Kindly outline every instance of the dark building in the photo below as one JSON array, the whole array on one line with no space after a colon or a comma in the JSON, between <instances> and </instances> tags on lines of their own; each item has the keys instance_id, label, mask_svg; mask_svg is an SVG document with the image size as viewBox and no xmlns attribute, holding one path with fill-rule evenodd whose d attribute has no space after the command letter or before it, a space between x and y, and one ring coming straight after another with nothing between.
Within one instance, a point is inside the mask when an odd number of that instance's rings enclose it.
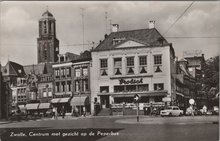
<instances>
[{"instance_id":1,"label":"dark building","mask_svg":"<svg viewBox=\"0 0 220 141\"><path fill-rule=\"evenodd\" d=\"M59 41L56 37L56 21L52 14L48 11L47 11L42 14L42 18L39 21L39 38L37 39L38 49L38 63L47 62L55 62L58 60L59 48Z\"/></svg>"},{"instance_id":2,"label":"dark building","mask_svg":"<svg viewBox=\"0 0 220 141\"><path fill-rule=\"evenodd\" d=\"M181 59L177 61L176 72L177 76L176 74L176 103L181 109L185 111L189 106L189 99L195 99L195 94L196 90L195 87L196 83L195 79L192 75L188 70L188 61L185 59Z\"/></svg>"}]
</instances>

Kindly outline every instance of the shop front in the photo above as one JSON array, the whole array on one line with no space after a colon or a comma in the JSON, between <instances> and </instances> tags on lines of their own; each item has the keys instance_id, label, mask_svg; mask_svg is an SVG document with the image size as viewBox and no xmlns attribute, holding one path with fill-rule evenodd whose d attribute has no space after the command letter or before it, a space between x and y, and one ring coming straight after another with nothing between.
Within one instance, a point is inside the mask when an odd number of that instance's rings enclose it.
<instances>
[{"instance_id":1,"label":"shop front","mask_svg":"<svg viewBox=\"0 0 220 141\"><path fill-rule=\"evenodd\" d=\"M51 102L52 106L57 108L57 111L60 115L61 113L61 108L64 107L66 113L67 111L67 113L71 112L71 107L70 103L71 97L67 97L63 98L55 98L51 100Z\"/></svg>"},{"instance_id":2,"label":"shop front","mask_svg":"<svg viewBox=\"0 0 220 141\"><path fill-rule=\"evenodd\" d=\"M82 115L86 115L90 114L90 103L89 96L76 96L74 97L73 97L70 103L72 108L72 112L75 116Z\"/></svg>"}]
</instances>

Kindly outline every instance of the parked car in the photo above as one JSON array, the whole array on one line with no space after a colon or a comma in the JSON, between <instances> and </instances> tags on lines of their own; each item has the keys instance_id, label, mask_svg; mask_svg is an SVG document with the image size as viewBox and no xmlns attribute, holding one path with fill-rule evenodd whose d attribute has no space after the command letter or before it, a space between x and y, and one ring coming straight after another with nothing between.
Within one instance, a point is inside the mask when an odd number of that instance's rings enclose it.
<instances>
[{"instance_id":1,"label":"parked car","mask_svg":"<svg viewBox=\"0 0 220 141\"><path fill-rule=\"evenodd\" d=\"M179 107L175 106L171 106L166 109L160 111L160 115L163 117L164 116L182 116L183 114L183 110L180 110Z\"/></svg>"}]
</instances>

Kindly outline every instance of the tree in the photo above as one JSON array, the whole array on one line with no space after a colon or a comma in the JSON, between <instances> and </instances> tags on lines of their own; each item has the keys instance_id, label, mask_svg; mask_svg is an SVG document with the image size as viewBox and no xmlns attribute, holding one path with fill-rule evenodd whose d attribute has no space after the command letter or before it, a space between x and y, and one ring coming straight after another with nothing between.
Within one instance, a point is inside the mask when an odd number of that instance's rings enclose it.
<instances>
[{"instance_id":1,"label":"tree","mask_svg":"<svg viewBox=\"0 0 220 141\"><path fill-rule=\"evenodd\" d=\"M215 56L217 57L207 59L205 65L204 64L203 75L203 79L202 77L203 85L202 90L203 90L207 97L208 103L212 104L212 100L210 99L213 99L219 91L219 56Z\"/></svg>"}]
</instances>

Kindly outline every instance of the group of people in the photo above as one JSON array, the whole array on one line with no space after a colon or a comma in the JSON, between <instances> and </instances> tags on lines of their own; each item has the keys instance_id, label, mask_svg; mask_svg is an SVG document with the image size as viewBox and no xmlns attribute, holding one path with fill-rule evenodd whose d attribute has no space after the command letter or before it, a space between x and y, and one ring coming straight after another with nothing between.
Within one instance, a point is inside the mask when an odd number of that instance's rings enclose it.
<instances>
[{"instance_id":1,"label":"group of people","mask_svg":"<svg viewBox=\"0 0 220 141\"><path fill-rule=\"evenodd\" d=\"M53 119L57 119L58 115L57 107L53 107L52 112L52 117ZM63 105L60 111L60 112L62 116L63 119L65 116L66 111L64 107Z\"/></svg>"}]
</instances>

